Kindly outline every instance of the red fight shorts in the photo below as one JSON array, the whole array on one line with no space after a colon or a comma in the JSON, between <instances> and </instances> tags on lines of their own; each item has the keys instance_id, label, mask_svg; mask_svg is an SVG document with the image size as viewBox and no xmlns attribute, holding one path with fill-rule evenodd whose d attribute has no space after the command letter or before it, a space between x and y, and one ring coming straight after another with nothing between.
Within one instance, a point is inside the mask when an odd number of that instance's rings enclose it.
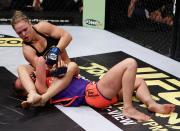
<instances>
[{"instance_id":1,"label":"red fight shorts","mask_svg":"<svg viewBox=\"0 0 180 131\"><path fill-rule=\"evenodd\" d=\"M85 99L87 104L93 107L98 108L105 108L111 105L111 104L115 104L118 100L117 96L112 98L113 99L108 99L103 96L99 91L97 87L97 84L95 83L89 83L86 87L86 92Z\"/></svg>"}]
</instances>

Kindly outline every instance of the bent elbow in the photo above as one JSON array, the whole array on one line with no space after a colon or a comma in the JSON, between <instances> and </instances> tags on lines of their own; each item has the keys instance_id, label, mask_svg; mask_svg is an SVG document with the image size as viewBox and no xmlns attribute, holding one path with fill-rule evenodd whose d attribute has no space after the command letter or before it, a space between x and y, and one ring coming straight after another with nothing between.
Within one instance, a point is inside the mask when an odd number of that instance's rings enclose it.
<instances>
[{"instance_id":1,"label":"bent elbow","mask_svg":"<svg viewBox=\"0 0 180 131\"><path fill-rule=\"evenodd\" d=\"M68 37L70 43L72 40L72 35L69 33L67 33L67 37Z\"/></svg>"}]
</instances>

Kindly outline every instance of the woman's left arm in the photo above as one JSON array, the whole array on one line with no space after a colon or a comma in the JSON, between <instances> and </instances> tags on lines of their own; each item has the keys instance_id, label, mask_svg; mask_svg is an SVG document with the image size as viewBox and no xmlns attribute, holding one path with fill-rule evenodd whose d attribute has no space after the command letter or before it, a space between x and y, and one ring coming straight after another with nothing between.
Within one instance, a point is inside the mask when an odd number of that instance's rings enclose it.
<instances>
[{"instance_id":1,"label":"woman's left arm","mask_svg":"<svg viewBox=\"0 0 180 131\"><path fill-rule=\"evenodd\" d=\"M68 46L72 39L72 37L70 33L63 29L57 26L47 22L42 22L38 23L38 27L37 25L39 31L45 34L54 38L59 39L59 41L57 45L58 48L62 51Z\"/></svg>"},{"instance_id":2,"label":"woman's left arm","mask_svg":"<svg viewBox=\"0 0 180 131\"><path fill-rule=\"evenodd\" d=\"M68 55L66 50L65 49L69 44L71 42L72 38L71 34L66 31L63 29L50 23L46 22L41 22L37 24L36 27L41 33L45 34L54 38L59 39L59 41L57 45L57 48L61 49L60 50L60 54L62 61L63 61L67 64L71 61Z\"/></svg>"}]
</instances>

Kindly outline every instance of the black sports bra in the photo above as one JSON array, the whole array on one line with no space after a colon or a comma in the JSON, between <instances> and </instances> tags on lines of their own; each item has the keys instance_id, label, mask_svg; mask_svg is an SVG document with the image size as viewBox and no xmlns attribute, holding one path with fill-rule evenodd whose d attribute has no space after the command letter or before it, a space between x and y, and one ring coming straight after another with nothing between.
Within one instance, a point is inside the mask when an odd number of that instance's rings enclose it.
<instances>
[{"instance_id":1,"label":"black sports bra","mask_svg":"<svg viewBox=\"0 0 180 131\"><path fill-rule=\"evenodd\" d=\"M45 55L45 54L52 46L56 46L58 44L59 40L60 39L58 39L44 35L43 33L39 32L33 27L34 30L40 35L46 39L47 43L47 45L45 49L43 50L45 51L39 52L32 44L32 42L24 42L24 44L31 46L36 52L37 56L41 56Z\"/></svg>"}]
</instances>

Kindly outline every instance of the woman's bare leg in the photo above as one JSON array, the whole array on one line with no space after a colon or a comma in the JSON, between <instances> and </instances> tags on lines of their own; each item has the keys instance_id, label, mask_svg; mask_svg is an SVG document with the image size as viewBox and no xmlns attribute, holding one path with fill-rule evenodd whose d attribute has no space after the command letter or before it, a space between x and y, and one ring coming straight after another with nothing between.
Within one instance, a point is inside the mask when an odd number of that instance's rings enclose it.
<instances>
[{"instance_id":1,"label":"woman's bare leg","mask_svg":"<svg viewBox=\"0 0 180 131\"><path fill-rule=\"evenodd\" d=\"M74 75L76 75L79 71L79 69L76 63L72 62L71 61L68 65L67 73L66 73L64 77L60 78L54 78L53 82L44 94L42 94L42 98L40 102L33 106L41 106L45 104L48 100L57 94L68 86L72 79Z\"/></svg>"},{"instance_id":2,"label":"woman's bare leg","mask_svg":"<svg viewBox=\"0 0 180 131\"><path fill-rule=\"evenodd\" d=\"M28 93L27 98L27 100L21 103L22 105L22 107L26 108L26 106L24 106L26 102L32 103L36 103L36 102L40 101L41 97L36 91L36 88L33 81L32 80L29 74L34 70L32 69L34 68L30 67L30 65L22 65L18 67L18 74L22 85L27 92Z\"/></svg>"},{"instance_id":3,"label":"woman's bare leg","mask_svg":"<svg viewBox=\"0 0 180 131\"><path fill-rule=\"evenodd\" d=\"M36 72L35 74L36 76L35 86L38 93L42 95L42 94L46 93L47 89L46 80L46 66L45 59L42 57L40 57L37 59ZM25 107L28 108L30 106L38 106L42 105L41 106L45 105L45 103L42 104L42 96L41 99L35 103L31 103L31 101L27 101L29 100L23 102L22 105L25 109Z\"/></svg>"},{"instance_id":4,"label":"woman's bare leg","mask_svg":"<svg viewBox=\"0 0 180 131\"><path fill-rule=\"evenodd\" d=\"M144 103L146 105L147 105L148 110L152 111L153 112L164 114L168 114L174 110L175 109L175 105L171 104L159 104L155 101L153 100L151 95L146 84L144 80L140 78L137 78L135 84L136 95L138 99Z\"/></svg>"},{"instance_id":5,"label":"woman's bare leg","mask_svg":"<svg viewBox=\"0 0 180 131\"><path fill-rule=\"evenodd\" d=\"M43 57L39 57L37 62L36 69L36 79L35 84L37 92L42 95L43 94L47 91L46 78L46 66L45 59Z\"/></svg>"},{"instance_id":6,"label":"woman's bare leg","mask_svg":"<svg viewBox=\"0 0 180 131\"><path fill-rule=\"evenodd\" d=\"M47 91L46 80L46 66L45 59L43 57L39 57L37 60L36 71L35 76L36 74L35 87L37 92L42 95L43 94ZM33 102L31 100L30 102L27 98L27 100L22 102L22 104L21 104L23 108L28 108L30 106L34 106L38 104L43 100L40 99L39 101L31 103Z\"/></svg>"},{"instance_id":7,"label":"woman's bare leg","mask_svg":"<svg viewBox=\"0 0 180 131\"><path fill-rule=\"evenodd\" d=\"M117 95L120 90L122 90L124 105L124 107L123 114L128 117L143 121L149 120L150 118L150 117L140 112L133 107L132 100L132 96L134 88L136 74L137 68L137 64L135 60L130 58L127 59L119 63L110 69L102 78L98 83L98 88L99 90L105 97L110 99Z\"/></svg>"}]
</instances>

